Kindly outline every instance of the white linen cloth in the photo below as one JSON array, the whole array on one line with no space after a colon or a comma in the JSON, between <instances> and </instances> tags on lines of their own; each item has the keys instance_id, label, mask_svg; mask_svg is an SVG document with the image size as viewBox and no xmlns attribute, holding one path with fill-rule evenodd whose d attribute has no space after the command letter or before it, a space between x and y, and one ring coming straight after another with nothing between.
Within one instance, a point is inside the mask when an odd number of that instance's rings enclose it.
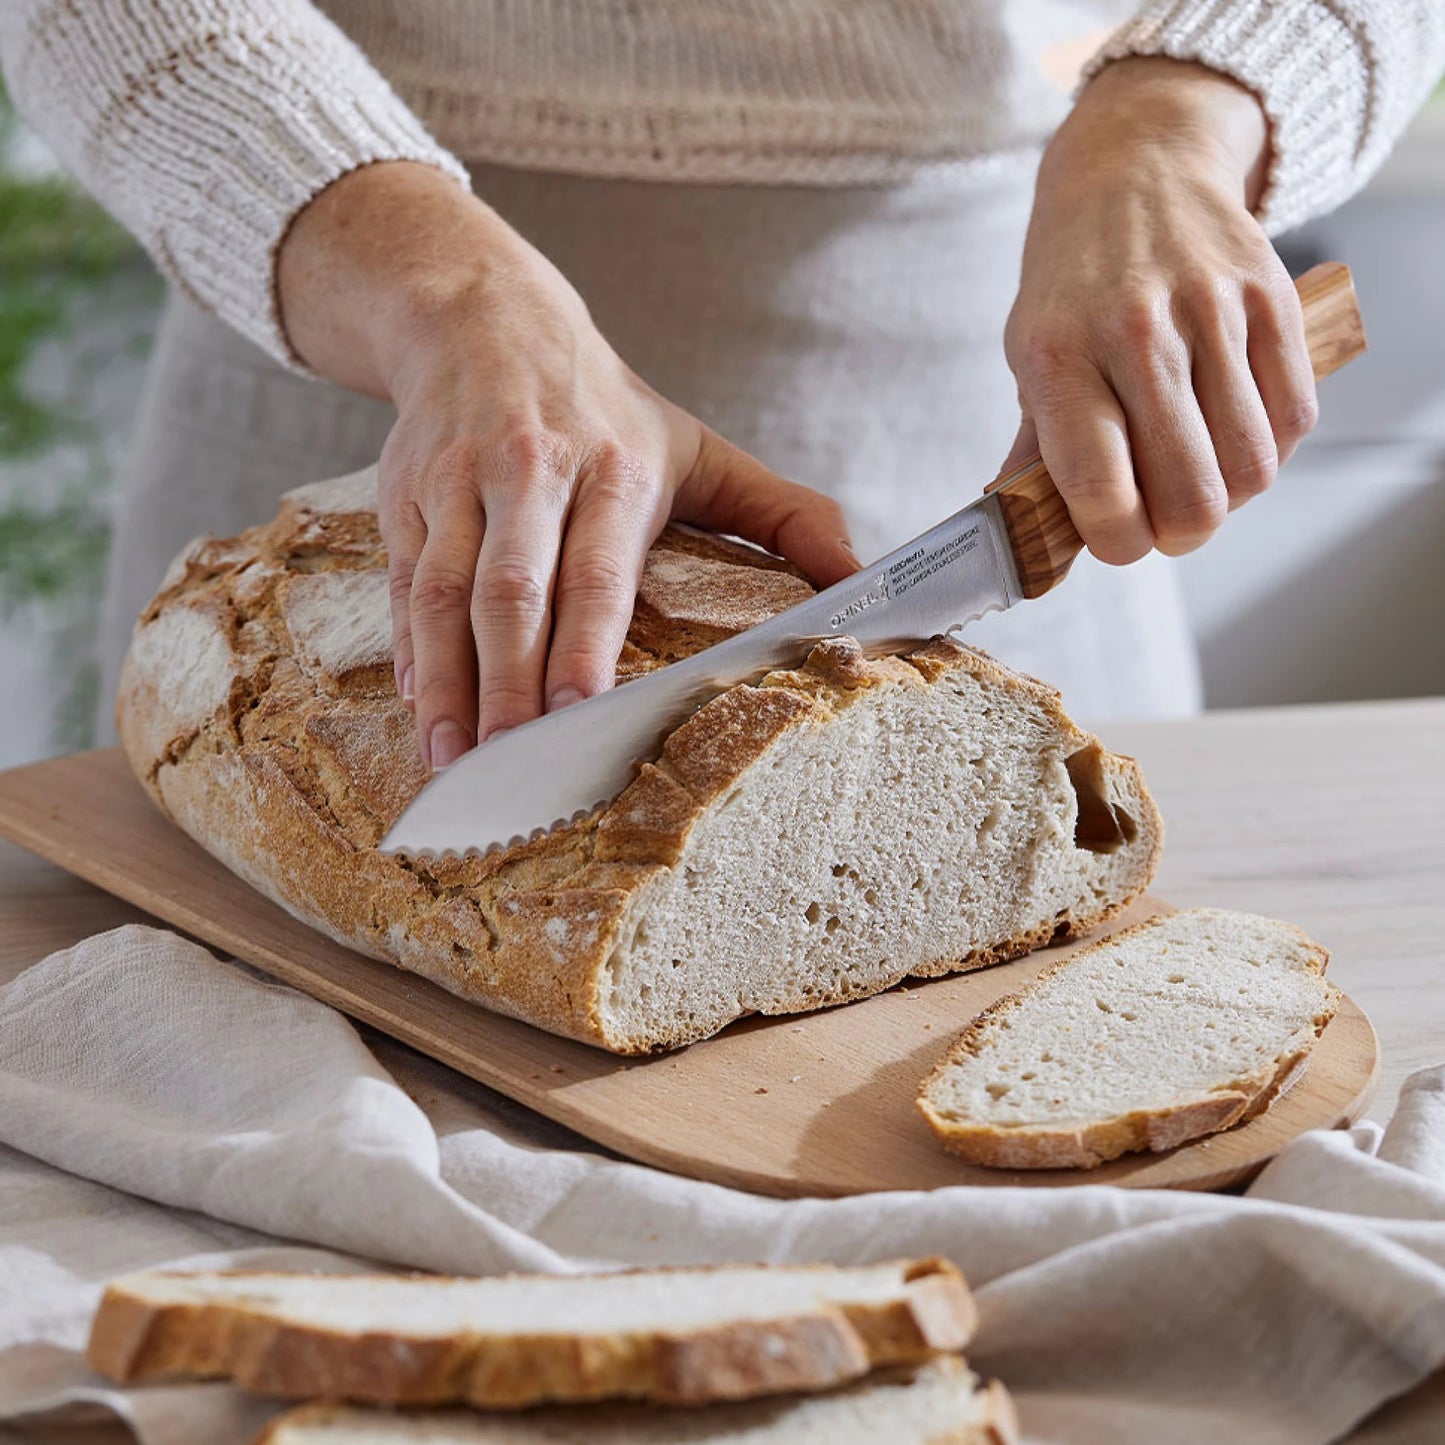
<instances>
[{"instance_id":1,"label":"white linen cloth","mask_svg":"<svg viewBox=\"0 0 1445 1445\"><path fill-rule=\"evenodd\" d=\"M341 1014L167 932L130 925L53 955L0 989L0 1200L0 1422L65 1404L100 1402L129 1421L144 1445L244 1445L275 1407L220 1385L119 1389L88 1373L79 1354L100 1288L115 1273L152 1266L354 1269L381 1264L463 1273L744 1260L857 1262L938 1252L956 1261L978 1292L982 1321L970 1358L1016 1393L1031 1442L1326 1442L1445 1363L1445 1067L1414 1075L1391 1125L1311 1134L1290 1145L1242 1198L1095 1187L1052 1190L962 1188L783 1203L600 1157L573 1136L393 1042L361 1036Z\"/></svg>"}]
</instances>

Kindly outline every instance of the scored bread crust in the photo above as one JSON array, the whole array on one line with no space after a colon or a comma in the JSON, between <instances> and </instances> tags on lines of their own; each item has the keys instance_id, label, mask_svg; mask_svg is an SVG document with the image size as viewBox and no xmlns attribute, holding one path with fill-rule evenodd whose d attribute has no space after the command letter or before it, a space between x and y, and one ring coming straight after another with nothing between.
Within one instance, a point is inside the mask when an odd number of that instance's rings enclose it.
<instances>
[{"instance_id":1,"label":"scored bread crust","mask_svg":"<svg viewBox=\"0 0 1445 1445\"><path fill-rule=\"evenodd\" d=\"M1018 1445L1019 1427L1014 1401L996 1378L974 1391L970 1418L920 1441L894 1436L904 1445ZM271 1421L252 1445L280 1445L294 1438L292 1432L362 1422L374 1429L379 1420L363 1407L312 1402L288 1411ZM436 1415L395 1415L397 1441L410 1439L408 1428L414 1421L428 1431L423 1438L435 1445L475 1445L477 1425L487 1423L485 1416L444 1411ZM520 1442L526 1439L526 1425L535 1418L539 1429L538 1439L555 1442L563 1437L555 1429L555 1416L544 1406L538 1416L508 1417L507 1440ZM909 1382L914 1374L910 1369L878 1371L864 1380L842 1388L849 1395ZM725 1402L714 1402L706 1413L706 1423L715 1423L716 1437L697 1436L690 1427L688 1439L715 1438L724 1442L735 1428L736 1417ZM633 1411L637 1427L651 1439L668 1416L655 1421L652 1406L631 1404L613 1408ZM928 1367L967 1377L970 1373L959 1358L943 1356ZM564 1406L570 1420L583 1427L586 1423ZM456 1433L448 1434L448 1423L457 1420ZM588 1411L608 1410L593 1404ZM618 1423L615 1413L606 1423Z\"/></svg>"},{"instance_id":2,"label":"scored bread crust","mask_svg":"<svg viewBox=\"0 0 1445 1445\"><path fill-rule=\"evenodd\" d=\"M257 1393L285 1398L318 1398L397 1406L467 1405L512 1410L548 1402L638 1399L681 1405L829 1388L886 1366L909 1364L964 1348L977 1322L972 1296L955 1266L936 1258L907 1263L901 1293L879 1302L818 1301L797 1315L724 1322L692 1329L599 1333L462 1333L441 1337L377 1330L355 1333L274 1318L245 1300L156 1302L124 1277L107 1287L92 1324L86 1356L97 1372L122 1382L162 1379L228 1379ZM675 1275L675 1270L629 1271L617 1278ZM705 1289L708 1269L688 1270ZM447 1288L446 1277L415 1281ZM218 1272L244 1280L250 1271Z\"/></svg>"},{"instance_id":3,"label":"scored bread crust","mask_svg":"<svg viewBox=\"0 0 1445 1445\"><path fill-rule=\"evenodd\" d=\"M1091 1169L1131 1152L1165 1152L1184 1143L1258 1117L1302 1071L1313 1046L1336 1011L1341 994L1331 985L1326 985L1327 1008L1313 1020L1313 1037L1258 1069L1225 1082L1207 1094L1157 1108L1140 1109L1073 1127L970 1125L941 1113L931 1102L928 1091L959 1062L975 1054L990 1032L1032 993L1088 952L1112 947L1131 936L1149 931L1160 919L1156 916L1126 928L1044 968L1029 985L999 999L975 1018L924 1081L915 1103L944 1147L977 1166L1007 1169ZM1328 964L1330 953L1297 926L1281 923L1277 926L1296 935L1308 956L1307 969L1322 976Z\"/></svg>"},{"instance_id":4,"label":"scored bread crust","mask_svg":"<svg viewBox=\"0 0 1445 1445\"><path fill-rule=\"evenodd\" d=\"M370 957L399 964L466 998L551 1031L626 1054L677 1046L714 1032L726 1020L673 1017L632 1032L608 1015L609 963L663 876L687 863L689 839L767 757L800 729L837 721L861 700L887 689L922 691L963 676L1026 701L1080 760L1107 834L1113 800L1128 811L1127 878L966 955L926 957L883 977L843 979L775 1010L789 1012L864 996L909 975L931 976L993 964L1102 924L1146 887L1156 869L1163 827L1135 763L1107 753L1064 714L1057 691L943 638L904 657L870 660L846 637L819 644L803 666L720 694L679 727L612 805L524 845L484 857L405 859L381 853L375 845L429 776L417 757L411 713L395 696L383 550L376 523L374 473L364 473L290 492L274 521L231 539L202 538L177 559L137 627L117 697L117 725L129 762L163 812L237 874L301 920ZM782 561L723 539L670 527L652 548L617 675L622 682L685 657L812 594Z\"/></svg>"}]
</instances>

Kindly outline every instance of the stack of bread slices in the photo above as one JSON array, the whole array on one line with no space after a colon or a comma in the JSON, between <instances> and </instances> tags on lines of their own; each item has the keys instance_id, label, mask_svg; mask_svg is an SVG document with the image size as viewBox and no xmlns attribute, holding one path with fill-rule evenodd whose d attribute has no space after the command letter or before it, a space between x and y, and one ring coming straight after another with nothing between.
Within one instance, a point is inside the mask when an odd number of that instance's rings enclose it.
<instances>
[{"instance_id":1,"label":"stack of bread slices","mask_svg":"<svg viewBox=\"0 0 1445 1445\"><path fill-rule=\"evenodd\" d=\"M956 1269L936 1258L853 1267L739 1265L584 1276L515 1276L481 1279L257 1273L149 1273L122 1277L107 1288L93 1324L88 1353L94 1368L117 1381L229 1380L258 1394L305 1403L276 1417L256 1445L541 1445L663 1445L667 1442L861 1445L1007 1445L1017 1437L1012 1407L1001 1385L982 1385L961 1358L976 1321L972 1298Z\"/></svg>"}]
</instances>

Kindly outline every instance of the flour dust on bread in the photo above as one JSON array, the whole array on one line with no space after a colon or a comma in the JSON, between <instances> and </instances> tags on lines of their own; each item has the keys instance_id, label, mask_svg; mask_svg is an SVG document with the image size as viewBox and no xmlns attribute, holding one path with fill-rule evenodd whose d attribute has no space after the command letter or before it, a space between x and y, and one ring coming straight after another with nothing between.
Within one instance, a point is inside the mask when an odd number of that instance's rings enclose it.
<instances>
[{"instance_id":1,"label":"flour dust on bread","mask_svg":"<svg viewBox=\"0 0 1445 1445\"><path fill-rule=\"evenodd\" d=\"M231 540L201 539L177 560L136 629L117 701L118 729L132 766L165 812L214 855L293 914L366 955L395 962L487 1007L619 1052L640 1052L701 1039L746 1013L788 1014L870 995L901 980L993 964L1104 921L1149 884L1160 847L1160 820L1134 762L1111 755L1067 718L1054 691L952 641L937 639L908 656L868 661L846 637L821 643L801 667L722 693L677 729L612 805L524 846L484 858L402 861L375 846L428 777L417 758L411 716L394 692L383 546L377 530L373 472L301 488L284 498L277 519ZM738 543L670 527L651 550L618 673L621 682L691 654L812 595L785 563Z\"/></svg>"},{"instance_id":2,"label":"flour dust on bread","mask_svg":"<svg viewBox=\"0 0 1445 1445\"><path fill-rule=\"evenodd\" d=\"M454 1410L404 1413L324 1404L305 1405L275 1420L254 1445L880 1445L1014 1445L1018 1428L1011 1400L997 1381L984 1386L959 1358L948 1355L913 1370L887 1372L833 1392L679 1409L634 1405L539 1408L519 1417Z\"/></svg>"},{"instance_id":3,"label":"flour dust on bread","mask_svg":"<svg viewBox=\"0 0 1445 1445\"><path fill-rule=\"evenodd\" d=\"M273 1273L144 1273L120 1278L107 1287L93 1323L86 1355L94 1368L117 1381L220 1377L269 1395L401 1405L451 1405L512 1409L547 1402L628 1399L684 1404L831 1388L887 1366L916 1363L964 1348L976 1321L972 1299L959 1272L942 1260L904 1261L857 1267L744 1265L581 1276L515 1276L474 1279L421 1276L337 1276Z\"/></svg>"},{"instance_id":4,"label":"flour dust on bread","mask_svg":"<svg viewBox=\"0 0 1445 1445\"><path fill-rule=\"evenodd\" d=\"M1324 978L1329 953L1292 924L1225 910L1196 909L1154 919L1088 946L1044 970L1031 985L993 1005L976 1019L921 1089L919 1107L945 1146L975 1164L1008 1168L1089 1168L1133 1150L1163 1151L1258 1115L1296 1074L1339 1005L1339 993Z\"/></svg>"}]
</instances>

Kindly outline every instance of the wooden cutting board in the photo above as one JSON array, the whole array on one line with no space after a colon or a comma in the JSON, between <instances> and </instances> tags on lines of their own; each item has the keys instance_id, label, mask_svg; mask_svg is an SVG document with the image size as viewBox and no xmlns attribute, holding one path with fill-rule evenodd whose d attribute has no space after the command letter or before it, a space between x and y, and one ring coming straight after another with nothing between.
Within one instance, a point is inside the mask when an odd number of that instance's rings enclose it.
<instances>
[{"instance_id":1,"label":"wooden cutting board","mask_svg":"<svg viewBox=\"0 0 1445 1445\"><path fill-rule=\"evenodd\" d=\"M627 1060L487 1012L398 969L362 957L301 924L243 883L161 816L115 750L73 755L0 774L0 833L230 956L235 956L627 1157L693 1177L778 1196L836 1196L882 1189L931 1189L953 1184L1051 1186L1091 1183L1190 1189L1220 1188L1251 1178L1284 1144L1307 1129L1347 1125L1367 1108L1377 1069L1377 1042L1368 1018L1348 999L1321 1039L1303 1076L1260 1119L1160 1156L1133 1155L1091 1171L1008 1172L971 1167L943 1152L912 1104L918 1084L973 1016L1077 944L976 973L902 986L868 1000L810 1015L740 1021L716 1037L672 1054ZM1146 897L1112 926L1121 927L1171 906Z\"/></svg>"}]
</instances>

